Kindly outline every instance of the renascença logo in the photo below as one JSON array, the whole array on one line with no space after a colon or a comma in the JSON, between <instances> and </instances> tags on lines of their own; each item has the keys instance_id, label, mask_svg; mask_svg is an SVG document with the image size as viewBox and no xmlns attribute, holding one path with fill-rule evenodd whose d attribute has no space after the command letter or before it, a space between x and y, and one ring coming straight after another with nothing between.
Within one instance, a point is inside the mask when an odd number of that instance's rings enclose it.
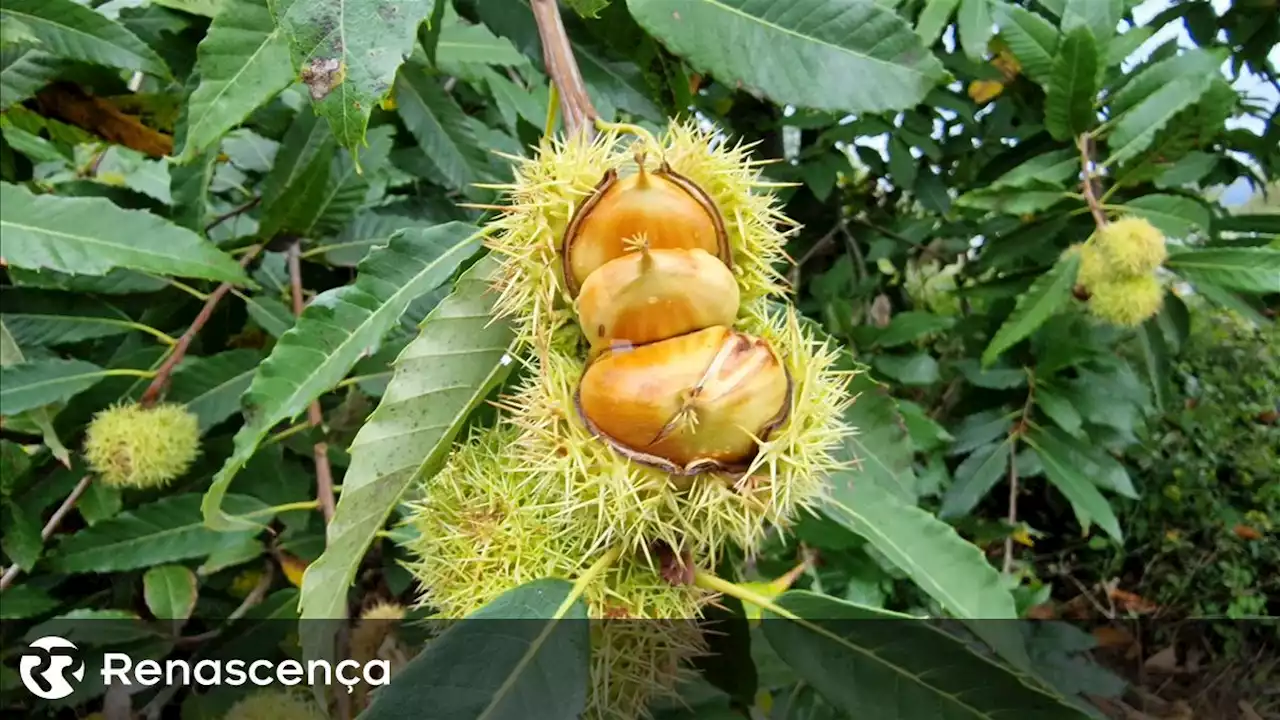
<instances>
[{"instance_id":1,"label":"renascen\u00e7a logo","mask_svg":"<svg viewBox=\"0 0 1280 720\"><path fill-rule=\"evenodd\" d=\"M29 691L42 699L55 700L64 698L74 693L74 688L67 678L68 673L77 682L83 681L86 665L77 655L78 647L60 636L46 636L33 641L21 657L19 667L22 682Z\"/></svg>"}]
</instances>

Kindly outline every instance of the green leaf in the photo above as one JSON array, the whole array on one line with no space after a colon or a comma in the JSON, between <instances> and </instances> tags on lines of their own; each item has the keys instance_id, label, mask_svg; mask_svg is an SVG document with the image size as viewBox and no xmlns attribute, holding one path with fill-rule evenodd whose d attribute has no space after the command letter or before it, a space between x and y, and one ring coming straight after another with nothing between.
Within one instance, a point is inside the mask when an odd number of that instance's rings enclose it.
<instances>
[{"instance_id":1,"label":"green leaf","mask_svg":"<svg viewBox=\"0 0 1280 720\"><path fill-rule=\"evenodd\" d=\"M549 93L537 95L525 90L491 68L483 67L478 74L494 99L505 123L513 132L517 131L517 118L523 118L533 126L538 127L544 125L547 115L547 103L549 99Z\"/></svg>"},{"instance_id":2,"label":"green leaf","mask_svg":"<svg viewBox=\"0 0 1280 720\"><path fill-rule=\"evenodd\" d=\"M989 366L1003 353L1028 336L1071 300L1080 260L1077 254L1072 253L1059 259L1052 268L1037 278L1026 292L1019 296L1015 309L1004 322L984 352L982 358L983 366Z\"/></svg>"},{"instance_id":3,"label":"green leaf","mask_svg":"<svg viewBox=\"0 0 1280 720\"><path fill-rule=\"evenodd\" d=\"M1093 105L1098 89L1098 69L1099 55L1095 40L1088 27L1081 26L1066 34L1055 58L1045 101L1045 126L1054 138L1061 141L1068 140L1089 130L1097 120Z\"/></svg>"},{"instance_id":4,"label":"green leaf","mask_svg":"<svg viewBox=\"0 0 1280 720\"><path fill-rule=\"evenodd\" d=\"M337 148L333 136L327 125L312 113L300 112L295 117L279 146L273 166L262 182L262 201L264 224L284 225L283 221L270 218L288 216L296 205L303 204L327 182L330 165L329 159Z\"/></svg>"},{"instance_id":5,"label":"green leaf","mask_svg":"<svg viewBox=\"0 0 1280 720\"><path fill-rule=\"evenodd\" d=\"M48 55L129 70L137 70L165 79L171 75L164 61L149 46L128 30L105 16L73 0L6 0L0 11L0 18L6 22L19 21L40 41L39 50Z\"/></svg>"},{"instance_id":6,"label":"green leaf","mask_svg":"<svg viewBox=\"0 0 1280 720\"><path fill-rule=\"evenodd\" d=\"M967 358L955 361L951 364L962 373L967 381L976 387L991 389L1010 389L1027 385L1027 372L1020 368L985 368L976 360Z\"/></svg>"},{"instance_id":7,"label":"green leaf","mask_svg":"<svg viewBox=\"0 0 1280 720\"><path fill-rule=\"evenodd\" d=\"M0 603L0 619L7 620L22 620L42 615L57 607L59 602L44 591L27 584L19 584L5 590L3 603Z\"/></svg>"},{"instance_id":8,"label":"green leaf","mask_svg":"<svg viewBox=\"0 0 1280 720\"><path fill-rule=\"evenodd\" d=\"M1280 236L1280 214L1262 214L1241 213L1227 216L1215 220L1215 227L1219 232L1246 233Z\"/></svg>"},{"instance_id":9,"label":"green leaf","mask_svg":"<svg viewBox=\"0 0 1280 720\"><path fill-rule=\"evenodd\" d=\"M65 538L59 545L51 563L54 571L66 573L102 573L148 567L204 556L227 543L241 539L213 529L203 524L200 512L201 497L198 493L167 497L126 512ZM238 514L254 513L254 517L265 523L271 521L264 504L255 498L241 495L230 495L225 498L225 508ZM252 532L243 533L243 537L253 536Z\"/></svg>"},{"instance_id":10,"label":"green leaf","mask_svg":"<svg viewBox=\"0 0 1280 720\"><path fill-rule=\"evenodd\" d=\"M463 111L428 70L417 64L410 62L396 80L396 97L399 114L425 154L428 162L440 175L448 188L460 190L477 181L482 175L486 160Z\"/></svg>"},{"instance_id":11,"label":"green leaf","mask_svg":"<svg viewBox=\"0 0 1280 720\"><path fill-rule=\"evenodd\" d=\"M609 6L611 0L565 0L566 4L574 10L581 17L594 19L598 17L598 13Z\"/></svg>"},{"instance_id":12,"label":"green leaf","mask_svg":"<svg viewBox=\"0 0 1280 720\"><path fill-rule=\"evenodd\" d=\"M964 641L934 626L930 620L916 620L805 591L787 591L775 601L780 608L801 620L784 620L771 611L764 623L764 635L779 655L806 682L810 684L848 718L885 717L885 708L895 709L891 716L905 718L930 717L960 720L976 719L1033 718L1040 720L1081 720L1087 716L1063 703L1061 699L968 646Z\"/></svg>"},{"instance_id":13,"label":"green leaf","mask_svg":"<svg viewBox=\"0 0 1280 720\"><path fill-rule=\"evenodd\" d=\"M1000 443L984 446L971 453L956 469L953 483L943 498L941 508L938 513L939 518L961 517L968 514L982 500L1007 472L1013 445L1011 438Z\"/></svg>"},{"instance_id":14,"label":"green leaf","mask_svg":"<svg viewBox=\"0 0 1280 720\"><path fill-rule=\"evenodd\" d=\"M31 289L0 287L0 306L5 309L0 315L16 341L23 346L57 345L127 333L138 326L122 312L99 300L88 296Z\"/></svg>"},{"instance_id":15,"label":"green leaf","mask_svg":"<svg viewBox=\"0 0 1280 720\"><path fill-rule=\"evenodd\" d=\"M90 483L76 505L76 509L87 524L91 526L116 515L123 509L123 499L121 490L101 483Z\"/></svg>"},{"instance_id":16,"label":"green leaf","mask_svg":"<svg viewBox=\"0 0 1280 720\"><path fill-rule=\"evenodd\" d=\"M1062 191L1024 190L1018 189L1012 190L1005 188L984 188L967 192L958 198L956 204L960 206L1012 215L1022 215L1040 212L1062 201L1065 197Z\"/></svg>"},{"instance_id":17,"label":"green leaf","mask_svg":"<svg viewBox=\"0 0 1280 720\"><path fill-rule=\"evenodd\" d=\"M57 460L69 469L72 465L69 452L63 444L53 423L54 409L49 407L39 407L27 411L19 417L28 419L41 432L44 443ZM7 328L2 318L0 318L0 368L26 363L26 359L21 349ZM26 459L25 453L21 458Z\"/></svg>"},{"instance_id":18,"label":"green leaf","mask_svg":"<svg viewBox=\"0 0 1280 720\"><path fill-rule=\"evenodd\" d=\"M961 0L957 15L957 28L961 46L965 55L972 61L979 62L986 56L990 39L994 28L991 5L991 0Z\"/></svg>"},{"instance_id":19,"label":"green leaf","mask_svg":"<svg viewBox=\"0 0 1280 720\"><path fill-rule=\"evenodd\" d=\"M1071 465L1098 487L1131 499L1138 499L1138 494L1125 467L1103 448L1085 437L1073 436L1053 427L1036 427L1036 440L1044 448L1058 457L1068 459Z\"/></svg>"},{"instance_id":20,"label":"green leaf","mask_svg":"<svg viewBox=\"0 0 1280 720\"><path fill-rule=\"evenodd\" d=\"M391 89L398 69L413 49L419 26L431 12L437 0L276 0L273 9L278 25L288 39L294 65L309 88L317 113L326 118L338 142L354 151L364 143L367 124L372 110Z\"/></svg>"},{"instance_id":21,"label":"green leaf","mask_svg":"<svg viewBox=\"0 0 1280 720\"><path fill-rule=\"evenodd\" d=\"M491 321L493 294L488 290L497 261L486 256L460 278L453 293L440 303L424 321L420 335L397 357L394 375L379 405L351 443L351 459L323 555L308 567L303 583L302 612L304 619L342 616L347 590L364 554L409 483L416 478L428 478L444 463L455 437L474 408L510 372L513 363L507 358L515 338L507 323Z\"/></svg>"},{"instance_id":22,"label":"green leaf","mask_svg":"<svg viewBox=\"0 0 1280 720\"><path fill-rule=\"evenodd\" d=\"M1149 384L1152 390L1156 408L1159 412L1164 412L1168 406L1169 381L1171 372L1171 354L1158 316L1146 320L1137 334L1138 343L1142 352L1143 366Z\"/></svg>"},{"instance_id":23,"label":"green leaf","mask_svg":"<svg viewBox=\"0 0 1280 720\"><path fill-rule=\"evenodd\" d=\"M1196 283L1196 291L1213 303L1223 308L1239 314L1253 324L1264 327L1272 321L1262 314L1258 303L1209 282L1201 280Z\"/></svg>"},{"instance_id":24,"label":"green leaf","mask_svg":"<svg viewBox=\"0 0 1280 720\"><path fill-rule=\"evenodd\" d=\"M90 363L72 359L50 358L30 361L0 368L0 415L11 416L24 411L64 401L93 386L110 372Z\"/></svg>"},{"instance_id":25,"label":"green leaf","mask_svg":"<svg viewBox=\"0 0 1280 720\"><path fill-rule=\"evenodd\" d=\"M1144 217L1164 233L1169 238L1183 238L1196 234L1207 234L1210 228L1211 218L1209 211L1202 203L1184 196L1160 194L1150 194L1130 201L1123 206L1124 211Z\"/></svg>"},{"instance_id":26,"label":"green leaf","mask_svg":"<svg viewBox=\"0 0 1280 720\"><path fill-rule=\"evenodd\" d=\"M1175 57L1162 60L1139 71L1116 92L1108 104L1113 117L1119 117L1169 85L1176 85L1183 78L1211 77L1216 76L1225 57L1217 53L1193 48Z\"/></svg>"},{"instance_id":27,"label":"green leaf","mask_svg":"<svg viewBox=\"0 0 1280 720\"><path fill-rule=\"evenodd\" d=\"M368 202L371 191L371 177L386 164L393 142L393 127L382 126L369 133L369 142L364 154L364 173L359 172L351 155L336 152L336 143L328 126L311 113L299 113L287 134L277 155L277 163L263 183L263 216L261 234L269 236L284 232L307 237L334 231L344 226L361 206Z\"/></svg>"},{"instance_id":28,"label":"green leaf","mask_svg":"<svg viewBox=\"0 0 1280 720\"><path fill-rule=\"evenodd\" d=\"M199 278L247 285L249 279L236 261L196 234L148 212L122 209L103 198L73 198L33 194L23 186L0 183L0 203L5 209L0 225L5 241L4 255L7 265L36 270L45 268L73 274L103 275L115 268L128 268L157 274Z\"/></svg>"},{"instance_id":29,"label":"green leaf","mask_svg":"<svg viewBox=\"0 0 1280 720\"><path fill-rule=\"evenodd\" d=\"M217 171L218 154L215 149L211 148L198 154L187 164L170 164L170 193L174 209L171 218L176 224L198 233L204 233L211 215L210 204L210 189ZM185 127L188 117L184 116L179 122L179 128Z\"/></svg>"},{"instance_id":30,"label":"green leaf","mask_svg":"<svg viewBox=\"0 0 1280 720\"><path fill-rule=\"evenodd\" d=\"M178 150L179 162L189 162L196 154L213 145L231 129L242 122L253 111L294 82L295 77L283 31L275 26L266 0L225 0L221 11L214 19L198 48L194 72L199 73L199 84L187 100L190 118L185 135L185 141Z\"/></svg>"},{"instance_id":31,"label":"green leaf","mask_svg":"<svg viewBox=\"0 0 1280 720\"><path fill-rule=\"evenodd\" d=\"M1061 450L1056 446L1048 446L1042 433L1034 430L1025 436L1025 440L1035 451L1042 464L1051 483L1061 491L1071 504L1081 526L1087 530L1091 522L1095 522L1116 541L1123 542L1123 536L1117 519L1108 501L1088 478L1084 476L1071 461L1071 457L1053 450Z\"/></svg>"},{"instance_id":32,"label":"green leaf","mask_svg":"<svg viewBox=\"0 0 1280 720\"><path fill-rule=\"evenodd\" d=\"M496 36L487 27L458 21L456 15L448 14L441 29L436 52L436 65L444 74L462 76L469 74L466 65L495 65L516 67L528 65L529 61L508 39Z\"/></svg>"},{"instance_id":33,"label":"green leaf","mask_svg":"<svg viewBox=\"0 0 1280 720\"><path fill-rule=\"evenodd\" d=\"M1197 183L1217 167L1219 160L1219 155L1196 151L1188 154L1169 166L1156 177L1154 183L1159 189L1173 189ZM1216 227L1220 232L1225 229L1220 222ZM1275 224L1280 225L1280 221ZM1280 229L1275 232L1280 233Z\"/></svg>"},{"instance_id":34,"label":"green leaf","mask_svg":"<svg viewBox=\"0 0 1280 720\"><path fill-rule=\"evenodd\" d=\"M1280 249L1259 247L1255 248L1202 248L1183 250L1171 254L1164 265L1191 282L1206 281L1221 288L1252 293L1280 293Z\"/></svg>"},{"instance_id":35,"label":"green leaf","mask_svg":"<svg viewBox=\"0 0 1280 720\"><path fill-rule=\"evenodd\" d=\"M1154 29L1149 26L1130 27L1125 32L1111 40L1107 45L1105 60L1105 66L1109 68L1120 65L1154 35Z\"/></svg>"},{"instance_id":36,"label":"green leaf","mask_svg":"<svg viewBox=\"0 0 1280 720\"><path fill-rule=\"evenodd\" d=\"M233 0L149 0L153 4L209 18L216 19L221 9L230 5Z\"/></svg>"},{"instance_id":37,"label":"green leaf","mask_svg":"<svg viewBox=\"0 0 1280 720\"><path fill-rule=\"evenodd\" d=\"M1060 185L1077 177L1080 171L1080 161L1078 153L1073 149L1062 149L1033 157L1007 172L988 185L991 189L1004 188L1043 188L1045 184Z\"/></svg>"},{"instance_id":38,"label":"green leaf","mask_svg":"<svg viewBox=\"0 0 1280 720\"><path fill-rule=\"evenodd\" d=\"M940 380L940 373L937 361L929 354L924 352L906 356L894 355L877 355L872 360L872 365L876 371L905 385L930 385Z\"/></svg>"},{"instance_id":39,"label":"green leaf","mask_svg":"<svg viewBox=\"0 0 1280 720\"><path fill-rule=\"evenodd\" d=\"M890 395L888 387L877 382L865 371L854 376L847 388L848 393L856 399L844 416L847 423L858 429L856 433L846 438L844 451L848 458L858 464L860 481L873 482L908 502L916 502L916 479L913 470L913 447L895 399Z\"/></svg>"},{"instance_id":40,"label":"green leaf","mask_svg":"<svg viewBox=\"0 0 1280 720\"><path fill-rule=\"evenodd\" d=\"M13 267L7 269L14 287L26 287L66 291L76 293L119 295L156 292L165 288L169 283L163 278L125 269L112 270L103 275L75 275L46 269L37 271Z\"/></svg>"},{"instance_id":41,"label":"green leaf","mask_svg":"<svg viewBox=\"0 0 1280 720\"><path fill-rule=\"evenodd\" d=\"M11 561L26 572L31 572L43 552L43 542L39 517L29 515L15 503L7 502L0 515L6 519L0 546Z\"/></svg>"},{"instance_id":42,"label":"green leaf","mask_svg":"<svg viewBox=\"0 0 1280 720\"><path fill-rule=\"evenodd\" d=\"M915 31L925 47L931 47L939 38L948 25L951 17L961 0L929 0L921 12L916 25Z\"/></svg>"},{"instance_id":43,"label":"green leaf","mask_svg":"<svg viewBox=\"0 0 1280 720\"><path fill-rule=\"evenodd\" d=\"M893 316L888 326L874 338L873 347L893 347L909 343L919 339L951 328L954 324L954 318L921 311L906 311Z\"/></svg>"},{"instance_id":44,"label":"green leaf","mask_svg":"<svg viewBox=\"0 0 1280 720\"><path fill-rule=\"evenodd\" d=\"M60 59L32 48L0 45L0 111L6 110L13 105L35 95L42 88L57 77L67 63Z\"/></svg>"},{"instance_id":45,"label":"green leaf","mask_svg":"<svg viewBox=\"0 0 1280 720\"><path fill-rule=\"evenodd\" d=\"M587 701L590 659L590 634L585 603L574 597L571 583L557 579L541 579L511 589L432 640L425 651L405 666L388 686L377 691L369 708L360 717L364 720L397 720L408 717L435 720L462 718L484 718L488 720L522 720L534 712L542 718L573 718L582 715Z\"/></svg>"},{"instance_id":46,"label":"green leaf","mask_svg":"<svg viewBox=\"0 0 1280 720\"><path fill-rule=\"evenodd\" d=\"M235 524L221 509L221 499L233 479L274 425L299 415L313 401L339 383L363 354L374 350L413 300L441 285L480 247L474 227L461 223L450 223L433 228L408 231L390 239L388 246L371 253L360 265L355 283L329 290L316 297L300 316L296 325L280 339L256 373L244 400L250 418L236 435L234 449L206 493L203 509L211 527L228 528Z\"/></svg>"},{"instance_id":47,"label":"green leaf","mask_svg":"<svg viewBox=\"0 0 1280 720\"><path fill-rule=\"evenodd\" d=\"M185 620L190 617L197 599L197 579L195 574L185 566L177 565L165 565L149 569L143 577L144 602L154 618L164 620Z\"/></svg>"},{"instance_id":48,"label":"green leaf","mask_svg":"<svg viewBox=\"0 0 1280 720\"><path fill-rule=\"evenodd\" d=\"M946 73L938 60L926 49L907 23L891 9L858 0L799 0L779 4L768 0L627 0L632 15L643 28L697 69L706 70L727 86L743 85L781 104L821 110L867 113L905 109L918 104Z\"/></svg>"},{"instance_id":49,"label":"green leaf","mask_svg":"<svg viewBox=\"0 0 1280 720\"><path fill-rule=\"evenodd\" d=\"M996 2L996 13L1000 28L1000 34L1021 65L1025 75L1043 86L1049 85L1060 38L1058 30L1046 19L1033 11L1004 2Z\"/></svg>"},{"instance_id":50,"label":"green leaf","mask_svg":"<svg viewBox=\"0 0 1280 720\"><path fill-rule=\"evenodd\" d=\"M831 498L823 507L831 518L863 537L949 612L962 619L1014 619L1016 614L1013 598L1003 584L999 573L987 560L979 548L960 537L950 525L882 488L880 484L866 481L858 471L839 473L831 478Z\"/></svg>"},{"instance_id":51,"label":"green leaf","mask_svg":"<svg viewBox=\"0 0 1280 720\"><path fill-rule=\"evenodd\" d=\"M1037 406L1056 424L1070 435L1077 435L1081 430L1083 423L1083 419L1070 400L1064 397L1047 384L1038 384L1035 389L1034 400Z\"/></svg>"},{"instance_id":52,"label":"green leaf","mask_svg":"<svg viewBox=\"0 0 1280 720\"><path fill-rule=\"evenodd\" d=\"M296 319L287 305L282 301L275 297L265 295L248 296L244 303L249 316L266 332L277 339L283 336L295 323Z\"/></svg>"},{"instance_id":53,"label":"green leaf","mask_svg":"<svg viewBox=\"0 0 1280 720\"><path fill-rule=\"evenodd\" d=\"M256 350L241 349L228 351L206 357L189 357L173 374L167 400L186 404L188 410L197 416L202 434L240 411L240 398L249 387L252 379L262 359Z\"/></svg>"},{"instance_id":54,"label":"green leaf","mask_svg":"<svg viewBox=\"0 0 1280 720\"><path fill-rule=\"evenodd\" d=\"M1102 44L1109 42L1116 32L1118 26L1124 16L1126 0L1066 0L1061 15L1060 27L1064 34L1070 34L1078 29L1087 29L1093 38Z\"/></svg>"},{"instance_id":55,"label":"green leaf","mask_svg":"<svg viewBox=\"0 0 1280 720\"><path fill-rule=\"evenodd\" d=\"M1199 72L1178 75L1115 118L1114 125L1107 139L1109 154L1106 163L1110 165L1121 163L1136 156L1148 148L1158 133L1176 116L1183 110L1197 104L1220 75L1216 68L1209 70L1206 62L1203 67L1198 67Z\"/></svg>"}]
</instances>

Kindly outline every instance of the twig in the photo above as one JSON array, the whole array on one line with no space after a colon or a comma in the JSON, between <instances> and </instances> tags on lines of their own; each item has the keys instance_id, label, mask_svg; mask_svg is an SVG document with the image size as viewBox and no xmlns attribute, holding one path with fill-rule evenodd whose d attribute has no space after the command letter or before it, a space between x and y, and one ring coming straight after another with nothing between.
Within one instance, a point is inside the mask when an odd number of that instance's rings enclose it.
<instances>
[{"instance_id":1,"label":"twig","mask_svg":"<svg viewBox=\"0 0 1280 720\"><path fill-rule=\"evenodd\" d=\"M857 240L849 230L845 221L841 220L838 226L838 228L846 240L847 245L853 258L858 275L859 281L865 281L868 276L868 270Z\"/></svg>"},{"instance_id":2,"label":"twig","mask_svg":"<svg viewBox=\"0 0 1280 720\"><path fill-rule=\"evenodd\" d=\"M1016 443L1010 449L1009 472L1009 492L1007 521L1011 528L1017 524L1017 498L1019 487L1019 481L1017 469L1017 448ZM1012 571L1013 563L1013 538L1011 534L1005 537L1004 546L1003 573L1008 574Z\"/></svg>"},{"instance_id":3,"label":"twig","mask_svg":"<svg viewBox=\"0 0 1280 720\"><path fill-rule=\"evenodd\" d=\"M1017 524L1017 500L1019 488L1019 478L1017 470L1017 438L1026 432L1028 418L1034 401L1035 379L1033 371L1027 367L1028 387L1028 392L1019 421L1010 433L1009 488L1007 521L1011 529ZM1013 537L1011 533L1004 540L1003 572L1007 574L1011 573L1013 562Z\"/></svg>"},{"instance_id":4,"label":"twig","mask_svg":"<svg viewBox=\"0 0 1280 720\"><path fill-rule=\"evenodd\" d=\"M195 336L209 320L221 299L231 290L232 284L224 281L214 292L209 295L202 309L185 333L181 337L157 372L138 403L145 407L152 407L164 391L173 372L184 357ZM254 245L240 258L240 267L246 267L262 249L263 245Z\"/></svg>"},{"instance_id":5,"label":"twig","mask_svg":"<svg viewBox=\"0 0 1280 720\"><path fill-rule=\"evenodd\" d=\"M274 580L275 572L275 567L273 562L269 560L264 564L264 570L258 581L242 601L227 617L228 625L244 616L248 611L261 602L266 596ZM218 628L196 635L176 638L175 643L182 646L186 646L198 644L214 638L221 634L223 628Z\"/></svg>"},{"instance_id":6,"label":"twig","mask_svg":"<svg viewBox=\"0 0 1280 720\"><path fill-rule=\"evenodd\" d=\"M313 445L316 469L316 484L317 496L326 524L332 521L334 515L335 507L332 472L327 453L327 443L322 439ZM288 249L287 258L291 284L293 313L296 317L303 313L304 304L300 262L300 242L293 242ZM318 400L313 400L308 408L308 422L313 427L321 427L323 420L322 410Z\"/></svg>"},{"instance_id":7,"label":"twig","mask_svg":"<svg viewBox=\"0 0 1280 720\"><path fill-rule=\"evenodd\" d=\"M835 225L824 235L820 238L799 258L794 263L788 276L788 283L794 289L799 288L802 266L818 254L823 252L834 244L834 236L841 228L842 220Z\"/></svg>"},{"instance_id":8,"label":"twig","mask_svg":"<svg viewBox=\"0 0 1280 720\"><path fill-rule=\"evenodd\" d=\"M92 481L93 475L86 474L78 483L55 511L41 530L41 541L47 541L57 529L63 520L86 490ZM4 575L0 579L0 593L11 586L21 570L16 562L4 571Z\"/></svg>"},{"instance_id":9,"label":"twig","mask_svg":"<svg viewBox=\"0 0 1280 720\"><path fill-rule=\"evenodd\" d=\"M1116 620L1114 610L1109 610L1096 600L1085 585L1069 573L1064 571L1060 575L1073 583L1081 593L1090 603L1097 610L1108 620Z\"/></svg>"},{"instance_id":10,"label":"twig","mask_svg":"<svg viewBox=\"0 0 1280 720\"><path fill-rule=\"evenodd\" d=\"M258 196L244 204L218 216L206 226L204 231L206 235L212 230L224 222L248 211L257 206L261 201L261 196Z\"/></svg>"},{"instance_id":11,"label":"twig","mask_svg":"<svg viewBox=\"0 0 1280 720\"><path fill-rule=\"evenodd\" d=\"M557 0L532 0L531 4L543 49L544 63L548 74L558 91L566 134L573 134L582 129L590 131L599 115L588 94L560 15Z\"/></svg>"},{"instance_id":12,"label":"twig","mask_svg":"<svg viewBox=\"0 0 1280 720\"><path fill-rule=\"evenodd\" d=\"M1082 176L1082 186L1085 199L1093 216L1096 226L1100 229L1106 226L1107 220L1097 196L1094 181L1092 165L1092 137L1086 134L1079 137L1077 143L1081 158Z\"/></svg>"}]
</instances>

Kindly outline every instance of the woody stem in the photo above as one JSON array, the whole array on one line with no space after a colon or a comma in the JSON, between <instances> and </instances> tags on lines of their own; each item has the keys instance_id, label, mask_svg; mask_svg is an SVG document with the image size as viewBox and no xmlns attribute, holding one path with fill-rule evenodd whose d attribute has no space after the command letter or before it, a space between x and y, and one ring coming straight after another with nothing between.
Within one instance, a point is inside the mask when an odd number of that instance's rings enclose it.
<instances>
[{"instance_id":1,"label":"woody stem","mask_svg":"<svg viewBox=\"0 0 1280 720\"><path fill-rule=\"evenodd\" d=\"M531 0L531 4L543 48L544 63L559 95L561 112L567 135L586 129L590 132L599 114L588 95L568 37L563 25L556 0Z\"/></svg>"}]
</instances>

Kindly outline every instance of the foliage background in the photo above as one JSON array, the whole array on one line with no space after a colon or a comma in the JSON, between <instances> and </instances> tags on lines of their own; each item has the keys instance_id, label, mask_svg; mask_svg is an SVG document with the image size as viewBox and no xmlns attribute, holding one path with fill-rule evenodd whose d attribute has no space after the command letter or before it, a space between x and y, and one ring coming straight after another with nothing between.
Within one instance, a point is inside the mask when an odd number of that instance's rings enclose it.
<instances>
[{"instance_id":1,"label":"foliage background","mask_svg":"<svg viewBox=\"0 0 1280 720\"><path fill-rule=\"evenodd\" d=\"M861 467L833 480L835 503L727 574L746 583L787 579L836 603L967 619L1088 615L1233 618L1276 614L1277 410L1274 314L1280 289L1280 229L1274 197L1280 159L1276 54L1280 25L1274 0L1133 3L1125 0L801 0L788 4L727 0L575 0L562 19L598 113L656 130L671 116L695 117L755 146L801 230L790 249L797 305L866 367L851 420L863 430L847 450ZM353 442L393 378L393 362L412 341L432 358L457 349L431 319L487 305L481 287L473 230L509 173L506 155L526 155L543 134L553 99L531 4L504 0L5 0L0 51L2 470L5 638L37 632L51 617L137 618L156 654L186 652L181 638L228 625L229 616L345 617L381 599L413 599L394 520L405 484L438 468L453 439L490 416L482 400L510 382L505 329L475 324L465 351L475 373L462 400L439 400L427 373L422 431L383 464ZM204 444L198 466L165 490L121 492L93 482L78 454L92 414L120 401L185 403L198 416ZM1107 326L1088 315L1063 252L1095 231L1094 212L1148 217L1170 240L1162 311L1135 330ZM832 717L841 707L822 682L761 661L760 687L773 692L772 717ZM1067 696L1095 670L1074 664L1046 681ZM4 702L25 703L10 662L20 648L5 642ZM188 695L184 712L216 717L227 699ZM1211 644L1259 642L1225 624ZM1045 653L1095 644L1074 636L1047 640ZM1081 185L1082 169L1097 179L1095 203ZM331 17L350 11L335 45Z\"/></svg>"}]
</instances>

